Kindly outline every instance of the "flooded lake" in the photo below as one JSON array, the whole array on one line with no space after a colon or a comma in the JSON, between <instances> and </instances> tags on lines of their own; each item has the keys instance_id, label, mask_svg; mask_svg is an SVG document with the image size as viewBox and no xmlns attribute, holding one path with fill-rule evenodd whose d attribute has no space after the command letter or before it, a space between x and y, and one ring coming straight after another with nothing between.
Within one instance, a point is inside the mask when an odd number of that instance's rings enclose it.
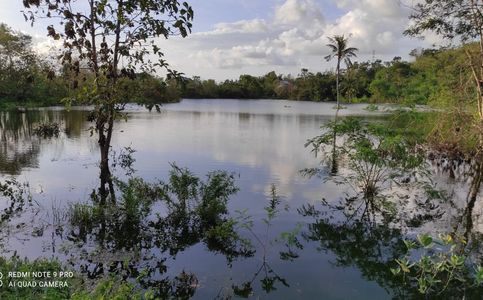
<instances>
[{"instance_id":1,"label":"flooded lake","mask_svg":"<svg viewBox=\"0 0 483 300\"><path fill-rule=\"evenodd\" d=\"M40 257L58 258L76 272L90 278L96 278L110 272L117 272L130 281L146 270L145 287L154 287L174 297L201 299L225 299L235 296L262 299L386 299L412 293L401 289L399 282L392 278L388 264L404 253L403 237L412 236L419 230L398 224L367 223L349 217L337 210L337 203L351 193L349 187L325 180L324 175L310 178L302 175L301 170L318 166L320 161L305 145L307 140L321 133L321 127L334 119L333 103L314 103L274 100L184 100L179 103L164 105L160 113L133 106L128 109L128 120L116 121L112 146L113 157L123 152L126 146L136 151L132 152L134 175L148 182L168 181L173 163L205 181L209 172L220 170L232 175L238 191L230 194L227 204L229 215L243 224L244 217L249 216L251 226L235 226L239 236L251 241L251 251L242 251L239 243L227 245L213 242L209 236L196 236L199 231L189 232L176 227L182 218L159 221L161 216L169 215L169 210L158 203L150 203L147 211L141 210L142 219L119 224L112 220L80 228L73 220L70 212L76 203L91 204L91 193L99 186L99 152L95 132L92 136L86 110L55 108L0 115L0 173L3 180L14 177L20 182L28 182L33 201L12 217L2 230L2 250L4 256L16 254L32 259ZM385 113L364 111L366 105L351 105L340 111L339 116L358 116L365 120L385 120ZM61 128L60 136L45 139L32 135L36 125L48 122L58 122ZM112 172L122 180L130 178L118 164ZM447 230L431 223L428 228L435 232ZM443 217L446 225L453 216L447 212ZM461 213L461 208L455 207L455 214ZM474 228L482 225L476 220Z\"/></svg>"}]
</instances>

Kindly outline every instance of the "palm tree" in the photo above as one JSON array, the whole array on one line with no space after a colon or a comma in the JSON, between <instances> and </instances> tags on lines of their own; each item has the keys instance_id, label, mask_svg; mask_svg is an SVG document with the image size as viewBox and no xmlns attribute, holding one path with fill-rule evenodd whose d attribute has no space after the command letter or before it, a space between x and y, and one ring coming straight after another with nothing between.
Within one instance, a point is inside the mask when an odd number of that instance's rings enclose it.
<instances>
[{"instance_id":1,"label":"palm tree","mask_svg":"<svg viewBox=\"0 0 483 300\"><path fill-rule=\"evenodd\" d=\"M350 57L356 57L356 52L359 49L352 47L348 47L348 39L343 35L335 35L328 38L330 43L326 45L331 48L332 52L331 54L326 56L325 59L328 61L336 57L337 59L336 80L337 102L337 109L341 108L340 107L339 101L340 95L339 87L340 67L341 61L345 60L346 64L350 64Z\"/></svg>"}]
</instances>

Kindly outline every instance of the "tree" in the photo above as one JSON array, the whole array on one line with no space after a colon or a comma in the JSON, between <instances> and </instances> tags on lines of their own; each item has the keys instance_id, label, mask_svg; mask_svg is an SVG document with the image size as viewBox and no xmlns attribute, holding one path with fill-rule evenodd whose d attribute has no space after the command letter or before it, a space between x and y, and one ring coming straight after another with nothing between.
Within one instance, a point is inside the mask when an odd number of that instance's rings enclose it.
<instances>
[{"instance_id":1,"label":"tree","mask_svg":"<svg viewBox=\"0 0 483 300\"><path fill-rule=\"evenodd\" d=\"M415 73L412 69L410 63L402 61L399 57L395 57L392 62L387 63L386 67L379 70L375 75L374 80L370 83L369 88L373 96L373 99L377 102L402 102L406 96L407 98L408 84L411 78L415 77Z\"/></svg>"},{"instance_id":2,"label":"tree","mask_svg":"<svg viewBox=\"0 0 483 300\"><path fill-rule=\"evenodd\" d=\"M475 122L467 122L477 128L478 134L478 144L476 147L476 152L473 156L476 161L473 179L470 188L468 198L470 203L475 203L478 194L483 180L483 88L483 2L480 0L425 0L413 6L413 13L409 16L413 23L405 32L406 35L415 36L420 36L427 31L432 31L444 39L452 41L457 37L463 45L468 61L468 65L474 81L476 89L476 105L478 120ZM477 41L480 47L472 47L466 44Z\"/></svg>"},{"instance_id":3,"label":"tree","mask_svg":"<svg viewBox=\"0 0 483 300\"><path fill-rule=\"evenodd\" d=\"M47 27L48 36L54 39L63 41L62 53L59 58L66 68L70 69L75 76L72 81L72 87L77 88L81 79L87 81L77 95L76 99L82 103L95 106L91 119L96 123L92 130L97 132L100 151L101 184L100 189L101 199L106 200L108 192L114 200L114 190L109 169L109 153L114 123L115 119L121 116L126 103L130 101L123 92L119 93L117 88L121 78L134 79L136 71L153 72L159 68L165 69L171 77L179 74L170 69L154 39L158 37L166 38L175 34L185 37L191 32L193 11L187 2L180 3L176 0L89 0L80 2L73 0L23 0L26 9L23 13L25 18L33 23L36 17L45 17L60 21L59 25L51 25ZM81 70L86 70L93 75L87 78ZM108 184L109 190L105 189Z\"/></svg>"},{"instance_id":4,"label":"tree","mask_svg":"<svg viewBox=\"0 0 483 300\"><path fill-rule=\"evenodd\" d=\"M337 35L328 38L330 43L326 45L332 50L332 53L326 56L325 58L328 62L334 58L337 58L336 77L337 102L337 110L340 106L340 93L339 89L340 73L340 65L342 60L346 60L346 63L350 63L350 57L356 57L356 53L359 49L352 47L348 47L348 39L343 35Z\"/></svg>"},{"instance_id":5,"label":"tree","mask_svg":"<svg viewBox=\"0 0 483 300\"><path fill-rule=\"evenodd\" d=\"M0 23L0 97L10 101L25 101L32 91L32 85L38 64L36 57L31 49L32 37L14 31L4 24Z\"/></svg>"},{"instance_id":6,"label":"tree","mask_svg":"<svg viewBox=\"0 0 483 300\"><path fill-rule=\"evenodd\" d=\"M413 23L404 33L411 36L420 36L427 31L431 31L445 39L451 41L458 37L464 46L469 42L478 41L480 47L475 51L470 47L464 47L468 59L468 63L477 89L477 108L480 121L483 122L483 4L481 0L443 0L437 1L429 0L425 0L413 6L413 13L409 16Z\"/></svg>"}]
</instances>

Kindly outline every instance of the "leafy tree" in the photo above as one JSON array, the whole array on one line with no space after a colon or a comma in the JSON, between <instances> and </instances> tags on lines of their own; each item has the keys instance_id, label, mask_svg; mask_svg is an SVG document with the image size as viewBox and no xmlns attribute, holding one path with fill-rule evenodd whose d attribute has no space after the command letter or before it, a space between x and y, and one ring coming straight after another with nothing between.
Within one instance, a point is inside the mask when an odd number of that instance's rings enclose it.
<instances>
[{"instance_id":1,"label":"leafy tree","mask_svg":"<svg viewBox=\"0 0 483 300\"><path fill-rule=\"evenodd\" d=\"M269 98L276 98L277 96L275 90L277 86L278 86L280 81L279 76L273 71L272 71L268 73L262 78L263 82L263 89L264 97Z\"/></svg>"},{"instance_id":2,"label":"leafy tree","mask_svg":"<svg viewBox=\"0 0 483 300\"><path fill-rule=\"evenodd\" d=\"M340 88L342 94L345 98L349 100L362 99L368 99L371 95L369 88L370 83L374 80L376 74L379 70L383 68L380 60L377 60L373 62L356 62L349 65L344 75L344 79L341 83Z\"/></svg>"},{"instance_id":3,"label":"leafy tree","mask_svg":"<svg viewBox=\"0 0 483 300\"><path fill-rule=\"evenodd\" d=\"M176 0L157 1L153 0L87 0L83 5L74 0L23 0L25 8L24 17L33 23L36 17L44 17L61 20L60 24L47 26L48 35L55 40L63 40L63 48L60 62L76 76L72 83L73 88L79 87L78 79L88 79L82 75L81 70L88 70L91 74L91 81L86 83L79 92L77 98L81 103L95 106L91 119L96 123L93 130L97 131L101 157L100 163L101 173L100 191L103 199L110 193L113 198L113 185L109 181L110 175L108 158L115 118L119 117L126 104L130 99L118 90L121 78L135 79L136 70L152 72L159 68L167 69L169 75L178 75L175 71L171 71L160 50L152 38L161 37L167 38L176 33L185 38L192 29L193 9L185 2L181 3ZM109 192L105 186L109 184ZM152 61L154 56L157 61Z\"/></svg>"},{"instance_id":4,"label":"leafy tree","mask_svg":"<svg viewBox=\"0 0 483 300\"><path fill-rule=\"evenodd\" d=\"M37 67L37 60L31 48L32 37L14 31L4 24L0 24L0 97L12 101L25 101L28 96L32 93L32 87Z\"/></svg>"},{"instance_id":5,"label":"leafy tree","mask_svg":"<svg viewBox=\"0 0 483 300\"><path fill-rule=\"evenodd\" d=\"M476 117L473 121L465 114L458 113L461 117L459 121L469 118L471 122L463 121L466 131L472 131L476 128L478 139L477 145L472 152L472 157L476 163L473 172L473 177L468 197L470 203L474 203L480 190L481 184L483 180L483 68L483 3L479 0L443 0L439 1L425 0L413 6L414 10L410 17L412 24L404 33L413 36L418 36L427 31L431 31L445 39L451 41L457 37L463 45L462 47L467 57L467 62L472 75L476 92ZM454 131L459 133L462 129L455 123L451 126ZM475 42L479 43L478 47L473 47L468 43Z\"/></svg>"},{"instance_id":6,"label":"leafy tree","mask_svg":"<svg viewBox=\"0 0 483 300\"><path fill-rule=\"evenodd\" d=\"M357 48L352 47L348 47L348 39L343 35L336 35L329 38L330 43L326 45L332 50L332 53L326 56L325 59L329 61L334 58L337 58L336 76L337 104L337 108L341 107L340 106L339 102L340 94L339 88L340 72L340 65L342 60L346 60L346 63L350 63L350 58L356 56Z\"/></svg>"},{"instance_id":7,"label":"leafy tree","mask_svg":"<svg viewBox=\"0 0 483 300\"><path fill-rule=\"evenodd\" d=\"M243 98L260 99L263 95L263 84L259 78L253 76L247 75L241 75L239 79L239 83L241 87L243 95Z\"/></svg>"},{"instance_id":8,"label":"leafy tree","mask_svg":"<svg viewBox=\"0 0 483 300\"><path fill-rule=\"evenodd\" d=\"M477 90L477 110L480 121L483 122L483 19L483 3L478 0L443 0L439 1L425 0L413 6L413 13L409 16L413 23L405 32L406 35L415 36L419 36L428 31L432 31L443 38L451 41L456 38L459 38L463 45L476 40L480 43L478 48L463 47L467 56L469 64Z\"/></svg>"},{"instance_id":9,"label":"leafy tree","mask_svg":"<svg viewBox=\"0 0 483 300\"><path fill-rule=\"evenodd\" d=\"M405 95L409 79L414 76L414 72L411 68L411 64L403 61L399 57L395 57L392 62L388 63L386 67L381 69L376 73L375 78L370 84L369 89L372 93L373 97L377 101L395 102L402 101Z\"/></svg>"}]
</instances>

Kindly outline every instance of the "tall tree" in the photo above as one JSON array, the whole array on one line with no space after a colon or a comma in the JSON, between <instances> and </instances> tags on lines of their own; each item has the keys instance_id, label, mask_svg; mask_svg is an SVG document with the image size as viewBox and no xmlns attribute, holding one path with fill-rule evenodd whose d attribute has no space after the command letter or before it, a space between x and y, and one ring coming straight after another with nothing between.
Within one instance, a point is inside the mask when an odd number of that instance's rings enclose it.
<instances>
[{"instance_id":1,"label":"tall tree","mask_svg":"<svg viewBox=\"0 0 483 300\"><path fill-rule=\"evenodd\" d=\"M337 109L341 108L340 107L340 92L339 88L340 78L340 66L343 59L346 63L350 64L350 60L352 57L356 57L356 53L359 49L352 47L348 47L348 38L343 35L336 35L328 38L330 43L326 45L332 50L332 53L326 56L325 58L328 62L334 58L337 58L336 77L337 104Z\"/></svg>"},{"instance_id":2,"label":"tall tree","mask_svg":"<svg viewBox=\"0 0 483 300\"><path fill-rule=\"evenodd\" d=\"M409 16L413 23L405 32L406 35L415 36L421 36L424 32L429 31L435 33L446 40L451 41L457 38L463 45L468 61L468 65L474 81L476 89L476 95L477 122L467 122L477 127L479 142L476 151L472 156L476 162L473 177L468 195L468 203L467 210L472 212L475 203L483 181L483 0L425 0L413 6L413 13ZM468 47L467 43L477 42L480 47Z\"/></svg>"},{"instance_id":3,"label":"tall tree","mask_svg":"<svg viewBox=\"0 0 483 300\"><path fill-rule=\"evenodd\" d=\"M452 41L457 38L465 46L465 44L477 41L479 45L477 52L470 47L464 47L468 60L468 65L471 70L477 91L477 108L479 119L483 124L483 1L479 0L441 0L437 1L429 0L425 0L412 6L413 11L410 17L412 24L404 33L411 36L422 36L426 31L430 31L449 41Z\"/></svg>"},{"instance_id":4,"label":"tall tree","mask_svg":"<svg viewBox=\"0 0 483 300\"><path fill-rule=\"evenodd\" d=\"M0 23L0 99L5 99L11 101L25 101L27 97L31 94L33 81L38 65L38 60L31 48L31 43L32 39L30 36L14 31L5 24Z\"/></svg>"},{"instance_id":5,"label":"tall tree","mask_svg":"<svg viewBox=\"0 0 483 300\"><path fill-rule=\"evenodd\" d=\"M159 68L165 68L170 75L178 75L170 69L154 39L158 37L168 38L171 34L185 37L191 32L193 11L189 4L185 2L181 3L176 0L88 0L84 1L68 0L22 0L25 7L24 17L33 23L36 17L50 18L54 22L58 22L47 27L48 37L62 41L63 49L60 58L65 67L70 69L74 75L81 76L88 71L92 80L87 82L79 93L77 100L95 107L92 118L95 124L92 129L97 132L100 151L101 184L100 189L101 198L104 202L109 192L114 198L109 163L109 153L115 118L120 117L126 104L130 99L125 97L125 93L119 93L117 87L121 78L134 79L137 71L153 72ZM87 80L85 77L72 79L72 87L77 88L79 79Z\"/></svg>"}]
</instances>

